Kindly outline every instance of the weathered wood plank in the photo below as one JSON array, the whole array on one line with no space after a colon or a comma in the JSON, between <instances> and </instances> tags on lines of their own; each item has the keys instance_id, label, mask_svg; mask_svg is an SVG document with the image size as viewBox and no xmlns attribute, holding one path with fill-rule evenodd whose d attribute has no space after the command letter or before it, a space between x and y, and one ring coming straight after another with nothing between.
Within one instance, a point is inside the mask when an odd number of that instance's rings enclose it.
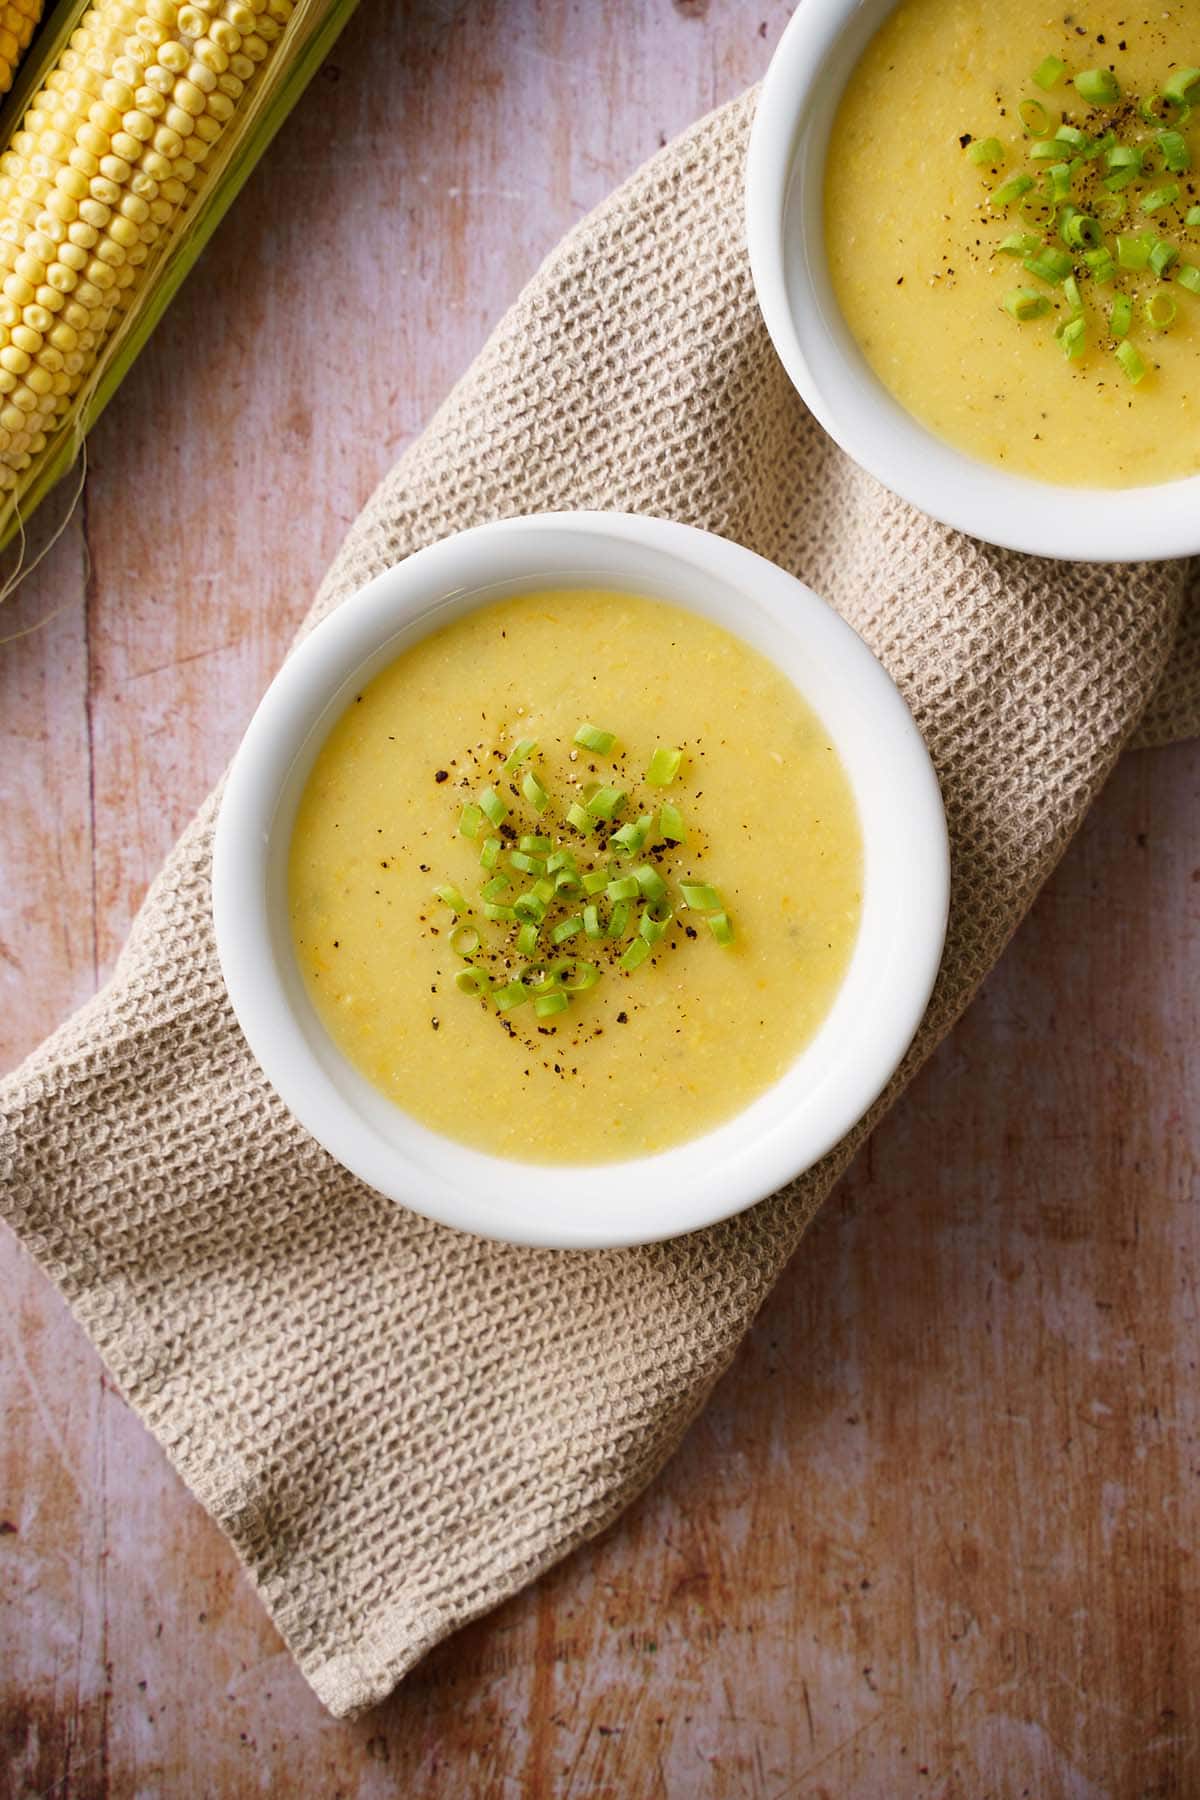
<instances>
[{"instance_id":1,"label":"weathered wood plank","mask_svg":"<svg viewBox=\"0 0 1200 1800\"><path fill-rule=\"evenodd\" d=\"M438 1650L386 1706L348 1726L320 1713L217 1534L116 1395L54 1296L10 1238L0 1239L0 1523L0 1794L691 1796L1191 1796L1200 1786L1198 1719L1195 1108L1196 809L1200 748L1128 761L978 1005L838 1190L715 1399L666 1475L620 1525L538 1586ZM367 0L327 71L279 140L94 438L87 515L89 590L77 524L22 599L18 625L62 607L44 631L0 648L4 879L0 1003L3 1056L11 1063L108 970L147 880L228 756L346 524L562 230L674 130L760 74L788 8L640 0L619 9L553 0L388 6Z\"/></svg>"}]
</instances>

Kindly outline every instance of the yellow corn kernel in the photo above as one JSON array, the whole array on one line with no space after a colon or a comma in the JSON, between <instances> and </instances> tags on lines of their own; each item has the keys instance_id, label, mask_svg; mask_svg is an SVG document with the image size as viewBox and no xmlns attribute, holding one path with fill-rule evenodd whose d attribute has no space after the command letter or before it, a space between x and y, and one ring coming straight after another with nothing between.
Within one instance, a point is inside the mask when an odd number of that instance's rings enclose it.
<instances>
[{"instance_id":1,"label":"yellow corn kernel","mask_svg":"<svg viewBox=\"0 0 1200 1800\"><path fill-rule=\"evenodd\" d=\"M34 30L40 19L43 9L42 0L9 0L0 10L0 94L7 93L12 84L20 60L28 46Z\"/></svg>"}]
</instances>

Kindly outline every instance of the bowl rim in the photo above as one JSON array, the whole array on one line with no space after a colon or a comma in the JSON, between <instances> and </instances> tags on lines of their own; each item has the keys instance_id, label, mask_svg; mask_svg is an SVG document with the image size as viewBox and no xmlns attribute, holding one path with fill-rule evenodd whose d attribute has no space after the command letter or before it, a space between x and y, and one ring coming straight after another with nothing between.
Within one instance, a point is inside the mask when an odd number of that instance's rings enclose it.
<instances>
[{"instance_id":1,"label":"bowl rim","mask_svg":"<svg viewBox=\"0 0 1200 1800\"><path fill-rule=\"evenodd\" d=\"M746 156L745 223L752 279L766 328L789 379L825 431L857 464L895 494L939 522L996 546L1055 559L1099 563L1163 560L1200 554L1200 475L1129 488L1065 487L1014 474L971 456L930 431L894 399L863 358L838 316L842 345L821 315L837 308L831 297L825 304L811 270L824 271L823 224L805 230L801 301L794 305L789 290L788 213L802 131L832 53L848 27L862 28L864 13L877 25L900 0L803 0L784 29L762 83ZM825 138L817 144L816 177L823 179Z\"/></svg>"},{"instance_id":2,"label":"bowl rim","mask_svg":"<svg viewBox=\"0 0 1200 1800\"><path fill-rule=\"evenodd\" d=\"M949 850L940 790L920 734L891 678L851 627L799 580L741 546L690 526L640 515L578 512L539 514L477 526L415 552L350 596L298 643L261 700L227 774L216 824L212 876L213 915L219 959L235 1015L266 1078L299 1123L345 1167L377 1191L427 1218L500 1241L560 1248L617 1247L684 1235L745 1210L815 1163L867 1112L904 1057L922 1017L940 964L949 904ZM708 1133L650 1156L597 1165L523 1163L472 1149L426 1128L364 1081L337 1051L308 1002L289 996L300 984L281 904L270 903L271 871L292 831L284 800L290 782L298 794L312 760L371 658L392 661L398 632L421 637L444 621L447 604L466 611L489 601L484 571L508 561L530 571L511 580L531 589L552 584L538 560L601 557L605 544L632 569L657 557L671 567L677 591L703 578L760 611L785 648L837 660L850 703L886 749L887 783L906 821L905 856L911 855L911 894L905 902L913 920L887 952L895 990L884 994L848 1067L798 1089L793 1111L779 1114L795 1073L826 1030L839 1001L785 1073L759 1099ZM638 575L614 576L611 568L589 583L638 592ZM768 1099L777 1117L757 1135L748 1123ZM375 1125L383 1115L404 1146L381 1139ZM683 591L664 596L687 606Z\"/></svg>"}]
</instances>

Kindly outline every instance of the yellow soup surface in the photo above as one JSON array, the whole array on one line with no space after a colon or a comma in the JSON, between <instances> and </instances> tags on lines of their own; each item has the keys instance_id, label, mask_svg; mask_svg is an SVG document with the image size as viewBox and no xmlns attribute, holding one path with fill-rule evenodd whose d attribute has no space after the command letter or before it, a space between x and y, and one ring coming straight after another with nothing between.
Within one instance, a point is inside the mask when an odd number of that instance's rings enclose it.
<instances>
[{"instance_id":1,"label":"yellow soup surface","mask_svg":"<svg viewBox=\"0 0 1200 1800\"><path fill-rule=\"evenodd\" d=\"M471 611L405 652L358 694L324 742L302 795L290 848L289 893L294 948L314 1007L339 1048L367 1079L425 1125L489 1152L540 1163L630 1158L694 1137L742 1108L784 1073L825 1016L846 969L860 918L861 850L857 813L846 775L820 721L780 670L730 633L677 606L609 591L530 592ZM590 963L601 975L559 1013L537 1014L533 999L501 1011L490 992L519 978L527 959L516 947L517 922L484 917L481 884L508 874L502 905L551 877L513 866L512 853L573 857L577 871L666 885L650 923L667 926L640 967L623 968L647 902L639 890L620 938L607 935L620 896L557 894L549 904L532 962ZM602 786L628 794L613 822L583 834L566 821L567 806L584 804ZM734 937L724 946L709 927L710 905L687 909L680 882L714 886ZM637 854L609 847L615 831L650 814L654 822ZM656 787L645 778L656 749L683 752L671 784ZM498 830L469 811L465 836L459 822L489 788L508 810ZM572 740L584 722L617 735L609 755L578 748ZM601 939L579 930L555 947L550 934L594 906ZM664 802L682 815L682 844L660 835ZM433 887L449 883L471 908L456 920ZM472 962L489 993L463 993L454 978ZM510 771L503 766L516 745L532 738L538 747ZM530 776L550 799L540 813L524 791ZM519 852L522 835L549 840L550 850Z\"/></svg>"},{"instance_id":2,"label":"yellow soup surface","mask_svg":"<svg viewBox=\"0 0 1200 1800\"><path fill-rule=\"evenodd\" d=\"M1117 0L1087 0L1057 9L1045 0L903 0L874 37L847 85L834 125L826 181L826 239L834 288L843 316L876 374L908 410L943 439L993 465L1047 481L1077 486L1125 487L1185 477L1200 472L1200 296L1177 278L1189 265L1200 270L1200 228L1186 217L1200 202L1200 87L1191 114L1160 99L1174 71L1200 64L1200 7L1195 0L1132 8ZM1154 268L1098 271L1062 236L1070 206L1087 219L1091 248L1115 250L1116 236L1165 243L1176 253L1162 280ZM1071 254L1078 293L1024 266L1042 248ZM1113 74L1119 94L1110 103L1091 104L1074 83L1097 69ZM1111 192L1109 152L1135 149L1142 164L1125 188ZM1054 176L1050 143L1062 127L1085 134L1086 146L1063 145L1065 175ZM1005 308L1006 297L1023 290L1035 295L1037 316L1020 323ZM1177 129L1188 167L1172 173L1159 134ZM1135 384L1115 354L1123 341L1133 348L1146 373ZM1032 77L1052 57L1064 66L1062 75L1041 87ZM997 141L1003 158L971 162L971 147ZM1003 186L1015 176L1033 182L1026 192L1004 203ZM1168 330L1154 328L1145 307L1158 295L1159 318L1175 313ZM1124 295L1133 306L1126 337L1112 307ZM1059 331L1082 319L1073 357ZM1007 255L999 245L1015 237L1033 241Z\"/></svg>"}]
</instances>

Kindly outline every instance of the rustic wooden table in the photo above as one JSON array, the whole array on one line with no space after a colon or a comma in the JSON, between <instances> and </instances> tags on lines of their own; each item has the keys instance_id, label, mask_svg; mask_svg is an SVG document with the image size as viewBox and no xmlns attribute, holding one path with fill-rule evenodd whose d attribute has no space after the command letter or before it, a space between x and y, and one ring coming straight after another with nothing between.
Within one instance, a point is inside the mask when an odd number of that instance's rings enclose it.
<instances>
[{"instance_id":1,"label":"rustic wooden table","mask_svg":"<svg viewBox=\"0 0 1200 1800\"><path fill-rule=\"evenodd\" d=\"M622 1523L539 1585L434 1653L391 1701L352 1725L331 1722L305 1687L220 1537L115 1392L56 1296L9 1235L0 1235L0 1790L11 1796L791 1796L1194 1796L1200 1792L1198 1254L1194 1133L1200 745L1128 758L982 998L840 1186L682 1453ZM365 3L95 435L84 509L0 625L1 1052L11 1064L104 977L153 870L226 760L342 532L376 479L415 433L523 281L567 226L668 136L760 75L789 9L773 0Z\"/></svg>"}]
</instances>

